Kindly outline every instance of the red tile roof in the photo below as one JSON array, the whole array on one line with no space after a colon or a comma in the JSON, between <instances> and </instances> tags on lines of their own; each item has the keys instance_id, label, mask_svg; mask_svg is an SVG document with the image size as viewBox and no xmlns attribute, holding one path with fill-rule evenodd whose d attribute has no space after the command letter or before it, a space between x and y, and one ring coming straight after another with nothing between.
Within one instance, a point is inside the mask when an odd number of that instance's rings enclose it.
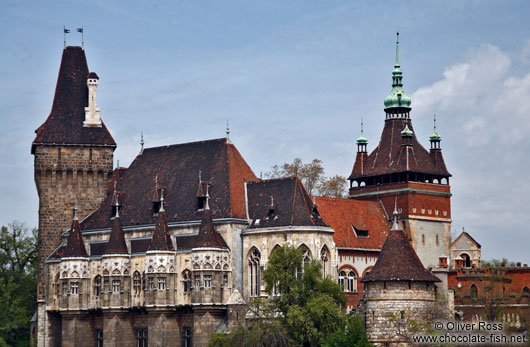
<instances>
[{"instance_id":1,"label":"red tile roof","mask_svg":"<svg viewBox=\"0 0 530 347\"><path fill-rule=\"evenodd\" d=\"M418 141L415 132L410 140L411 146L402 146L402 139L401 132L407 123L410 130L413 131L412 123L410 119L387 119L385 123L379 144L365 160L362 166L357 159L349 179L353 179L370 176L376 176L394 173L411 172L429 174L445 177L450 177L451 175L447 170L440 150L436 150L432 156Z\"/></svg>"},{"instance_id":2,"label":"red tile roof","mask_svg":"<svg viewBox=\"0 0 530 347\"><path fill-rule=\"evenodd\" d=\"M377 202L348 199L321 197L315 197L318 209L325 223L329 225L335 232L333 236L336 247L370 249L381 249L388 233L389 226L385 214L381 205ZM358 230L368 231L368 237L362 237L356 236L352 226Z\"/></svg>"},{"instance_id":3,"label":"red tile roof","mask_svg":"<svg viewBox=\"0 0 530 347\"><path fill-rule=\"evenodd\" d=\"M376 262L374 266L364 277L360 282L389 281L411 281L434 282L441 281L429 271L424 268L422 264L403 231L398 228L393 227L390 231Z\"/></svg>"},{"instance_id":4,"label":"red tile roof","mask_svg":"<svg viewBox=\"0 0 530 347\"><path fill-rule=\"evenodd\" d=\"M81 47L75 47L69 46L64 49L53 103L51 112L47 119L36 131L36 136L32 145L32 153L34 153L36 145L41 144L94 145L115 147L116 144L103 122L101 127L84 127L83 123L85 119L85 109L88 105L88 95L87 78L89 74L85 53Z\"/></svg>"},{"instance_id":5,"label":"red tile roof","mask_svg":"<svg viewBox=\"0 0 530 347\"><path fill-rule=\"evenodd\" d=\"M142 154L138 155L127 170L121 170L117 188L120 193L120 213L121 223L126 226L155 224L156 220L153 208L152 191L155 186L155 177L158 177L159 186L164 188L165 206L167 222L190 221L202 219L202 212L198 210L197 195L199 180L199 171L201 171L202 179L210 182L209 192L212 197L210 204L214 218L237 218L246 219L244 188L244 183L258 180L233 145L227 143L226 137L219 139L151 148L146 148ZM111 203L113 194L111 189L99 208L81 223L83 230L110 228L112 214Z\"/></svg>"},{"instance_id":6,"label":"red tile roof","mask_svg":"<svg viewBox=\"0 0 530 347\"><path fill-rule=\"evenodd\" d=\"M322 219L319 214L314 211L312 202L301 182L297 177L284 178L268 180L263 180L259 182L251 183L247 184L248 198L249 218L253 220L249 229L286 226L318 226L327 227L327 225ZM275 204L273 210L271 208L271 196Z\"/></svg>"}]
</instances>

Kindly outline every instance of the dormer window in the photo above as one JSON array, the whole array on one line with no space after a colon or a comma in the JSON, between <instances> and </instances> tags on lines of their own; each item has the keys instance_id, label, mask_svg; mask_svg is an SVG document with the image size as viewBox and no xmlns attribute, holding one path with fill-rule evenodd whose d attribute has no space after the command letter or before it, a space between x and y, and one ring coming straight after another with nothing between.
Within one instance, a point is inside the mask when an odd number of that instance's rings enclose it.
<instances>
[{"instance_id":1,"label":"dormer window","mask_svg":"<svg viewBox=\"0 0 530 347\"><path fill-rule=\"evenodd\" d=\"M352 229L354 232L356 236L357 237L369 238L369 234L368 230L364 230L356 228L355 227L354 225L351 225Z\"/></svg>"}]
</instances>

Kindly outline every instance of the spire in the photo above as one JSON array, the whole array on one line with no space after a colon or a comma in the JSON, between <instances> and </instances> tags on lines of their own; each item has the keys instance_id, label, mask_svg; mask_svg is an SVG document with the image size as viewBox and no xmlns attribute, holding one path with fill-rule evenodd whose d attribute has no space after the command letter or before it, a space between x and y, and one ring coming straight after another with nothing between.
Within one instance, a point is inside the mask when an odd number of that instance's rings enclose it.
<instances>
[{"instance_id":1,"label":"spire","mask_svg":"<svg viewBox=\"0 0 530 347\"><path fill-rule=\"evenodd\" d=\"M368 139L364 136L363 129L363 118L361 118L361 133L359 137L358 137L356 141L358 148L358 152L366 152L367 150Z\"/></svg>"},{"instance_id":2,"label":"spire","mask_svg":"<svg viewBox=\"0 0 530 347\"><path fill-rule=\"evenodd\" d=\"M151 241L147 249L149 251L174 251L173 243L172 243L168 228L164 207L163 189L161 192L161 198L160 200L161 204L157 220Z\"/></svg>"},{"instance_id":3,"label":"spire","mask_svg":"<svg viewBox=\"0 0 530 347\"><path fill-rule=\"evenodd\" d=\"M199 231L199 234L195 240L194 248L208 247L217 248L229 248L221 235L221 234L216 231L214 226L212 212L208 205L209 195L207 189L206 200L206 206L203 211L202 219Z\"/></svg>"},{"instance_id":4,"label":"spire","mask_svg":"<svg viewBox=\"0 0 530 347\"><path fill-rule=\"evenodd\" d=\"M401 230L397 222L398 215L397 206L397 198L396 196L395 203L393 214L393 223L391 229L392 230Z\"/></svg>"},{"instance_id":5,"label":"spire","mask_svg":"<svg viewBox=\"0 0 530 347\"><path fill-rule=\"evenodd\" d=\"M436 116L434 113L434 120L433 118L434 128L433 132L429 137L429 139L431 143L431 149L440 149L440 145L441 137L437 131L436 120Z\"/></svg>"},{"instance_id":6,"label":"spire","mask_svg":"<svg viewBox=\"0 0 530 347\"><path fill-rule=\"evenodd\" d=\"M77 207L74 207L73 212L72 225L68 235L67 241L63 255L63 258L82 257L87 257L87 254L80 227L77 215Z\"/></svg>"},{"instance_id":7,"label":"spire","mask_svg":"<svg viewBox=\"0 0 530 347\"><path fill-rule=\"evenodd\" d=\"M209 198L210 198L208 190L209 189L208 184L206 184L206 188L205 203L205 207L204 209L206 210L210 210L209 203Z\"/></svg>"},{"instance_id":8,"label":"spire","mask_svg":"<svg viewBox=\"0 0 530 347\"><path fill-rule=\"evenodd\" d=\"M411 101L410 97L406 95L402 88L403 86L402 80L403 76L402 70L400 69L399 56L399 32L396 35L396 55L394 69L392 73L392 90L388 96L384 100L385 110L387 113L387 118L409 118L409 114Z\"/></svg>"},{"instance_id":9,"label":"spire","mask_svg":"<svg viewBox=\"0 0 530 347\"><path fill-rule=\"evenodd\" d=\"M230 134L229 122L227 118L226 127L226 135L227 143L231 143L229 136Z\"/></svg>"},{"instance_id":10,"label":"spire","mask_svg":"<svg viewBox=\"0 0 530 347\"><path fill-rule=\"evenodd\" d=\"M116 194L115 210L116 210L115 213L115 218L120 218L119 213L119 194ZM114 188L114 192L116 193L116 183L115 181Z\"/></svg>"},{"instance_id":11,"label":"spire","mask_svg":"<svg viewBox=\"0 0 530 347\"><path fill-rule=\"evenodd\" d=\"M128 251L126 243L119 213L119 203L118 201L119 197L119 193L116 196L115 210L116 209L111 232L108 242L105 249L104 255L121 255L123 254L128 255Z\"/></svg>"}]
</instances>

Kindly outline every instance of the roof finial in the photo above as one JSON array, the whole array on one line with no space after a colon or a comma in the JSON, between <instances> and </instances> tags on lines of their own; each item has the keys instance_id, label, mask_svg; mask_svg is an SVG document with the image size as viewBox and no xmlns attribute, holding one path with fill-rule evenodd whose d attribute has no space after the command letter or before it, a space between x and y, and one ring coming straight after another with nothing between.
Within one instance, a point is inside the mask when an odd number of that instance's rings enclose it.
<instances>
[{"instance_id":1,"label":"roof finial","mask_svg":"<svg viewBox=\"0 0 530 347\"><path fill-rule=\"evenodd\" d=\"M206 201L205 210L210 210L209 203L210 196L209 195L209 184L206 184L206 195L205 197Z\"/></svg>"},{"instance_id":2,"label":"roof finial","mask_svg":"<svg viewBox=\"0 0 530 347\"><path fill-rule=\"evenodd\" d=\"M434 114L434 121L433 119L434 125L434 130L436 133L436 114Z\"/></svg>"},{"instance_id":3,"label":"roof finial","mask_svg":"<svg viewBox=\"0 0 530 347\"><path fill-rule=\"evenodd\" d=\"M142 155L144 150L144 142L143 131L141 131L141 140L140 142L141 146L140 155Z\"/></svg>"},{"instance_id":4,"label":"roof finial","mask_svg":"<svg viewBox=\"0 0 530 347\"><path fill-rule=\"evenodd\" d=\"M199 170L199 171L199 185L202 181L202 176L201 178L202 174L201 170Z\"/></svg>"},{"instance_id":5,"label":"roof finial","mask_svg":"<svg viewBox=\"0 0 530 347\"><path fill-rule=\"evenodd\" d=\"M397 37L396 42L396 56L395 67L399 67L400 66L399 61L399 32L397 32L396 37Z\"/></svg>"},{"instance_id":6,"label":"roof finial","mask_svg":"<svg viewBox=\"0 0 530 347\"><path fill-rule=\"evenodd\" d=\"M115 218L119 218L120 217L119 214L119 194L116 194L116 198L115 207L116 209Z\"/></svg>"},{"instance_id":7,"label":"roof finial","mask_svg":"<svg viewBox=\"0 0 530 347\"><path fill-rule=\"evenodd\" d=\"M78 220L77 211L77 197L75 200L73 212L73 220Z\"/></svg>"},{"instance_id":8,"label":"roof finial","mask_svg":"<svg viewBox=\"0 0 530 347\"><path fill-rule=\"evenodd\" d=\"M363 117L361 117L361 135L363 135Z\"/></svg>"},{"instance_id":9,"label":"roof finial","mask_svg":"<svg viewBox=\"0 0 530 347\"><path fill-rule=\"evenodd\" d=\"M116 193L117 187L117 181L114 181L114 185L113 192Z\"/></svg>"},{"instance_id":10,"label":"roof finial","mask_svg":"<svg viewBox=\"0 0 530 347\"><path fill-rule=\"evenodd\" d=\"M66 34L71 32L70 31L70 30L65 28L64 24L63 26L63 30L64 42L64 47L66 50Z\"/></svg>"},{"instance_id":11,"label":"roof finial","mask_svg":"<svg viewBox=\"0 0 530 347\"><path fill-rule=\"evenodd\" d=\"M118 170L120 166L119 163L119 159L117 159L117 166Z\"/></svg>"},{"instance_id":12,"label":"roof finial","mask_svg":"<svg viewBox=\"0 0 530 347\"><path fill-rule=\"evenodd\" d=\"M274 208L274 200L272 195L270 196L271 200L271 208Z\"/></svg>"},{"instance_id":13,"label":"roof finial","mask_svg":"<svg viewBox=\"0 0 530 347\"><path fill-rule=\"evenodd\" d=\"M164 199L163 194L164 190L162 187L161 191L161 195L160 202L161 203L160 207L159 212L165 212L164 207Z\"/></svg>"},{"instance_id":14,"label":"roof finial","mask_svg":"<svg viewBox=\"0 0 530 347\"><path fill-rule=\"evenodd\" d=\"M156 175L155 178L155 185L156 189L158 189L158 185L159 187L158 182L158 175Z\"/></svg>"},{"instance_id":15,"label":"roof finial","mask_svg":"<svg viewBox=\"0 0 530 347\"><path fill-rule=\"evenodd\" d=\"M226 127L226 135L227 143L231 143L229 136L230 134L229 121L227 118Z\"/></svg>"}]
</instances>

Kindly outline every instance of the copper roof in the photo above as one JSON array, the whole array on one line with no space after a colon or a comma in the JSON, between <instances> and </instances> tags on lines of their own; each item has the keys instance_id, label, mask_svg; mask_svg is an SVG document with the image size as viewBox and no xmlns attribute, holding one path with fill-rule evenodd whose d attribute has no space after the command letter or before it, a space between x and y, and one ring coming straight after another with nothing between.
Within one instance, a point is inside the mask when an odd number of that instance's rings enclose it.
<instances>
[{"instance_id":1,"label":"copper roof","mask_svg":"<svg viewBox=\"0 0 530 347\"><path fill-rule=\"evenodd\" d=\"M36 145L41 144L86 145L110 146L115 147L116 143L104 124L100 127L84 127L83 123L85 119L85 109L88 105L88 95L87 78L89 74L85 53L81 47L67 46L63 52L51 113L46 120L36 131L36 136L32 145L32 153L34 153Z\"/></svg>"}]
</instances>

